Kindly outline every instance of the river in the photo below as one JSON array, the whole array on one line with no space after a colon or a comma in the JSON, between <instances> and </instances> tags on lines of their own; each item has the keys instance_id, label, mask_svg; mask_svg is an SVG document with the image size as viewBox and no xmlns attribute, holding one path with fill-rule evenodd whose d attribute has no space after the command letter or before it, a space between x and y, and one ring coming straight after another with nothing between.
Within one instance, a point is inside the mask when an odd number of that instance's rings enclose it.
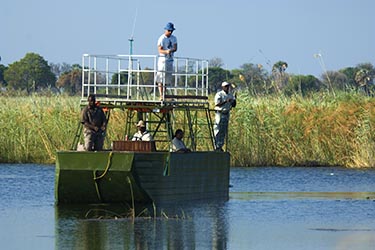
<instances>
[{"instance_id":1,"label":"river","mask_svg":"<svg viewBox=\"0 0 375 250\"><path fill-rule=\"evenodd\" d=\"M231 183L229 202L202 202L156 210L156 218L146 217L126 218L110 207L102 206L93 208L83 207L54 207L54 165L20 164L0 164L0 237L2 249L156 249L186 250L225 249L241 250L258 249L315 249L375 249L375 169L351 169L324 167L314 168L291 167L231 168ZM104 211L114 216L108 217L98 217Z\"/></svg>"}]
</instances>

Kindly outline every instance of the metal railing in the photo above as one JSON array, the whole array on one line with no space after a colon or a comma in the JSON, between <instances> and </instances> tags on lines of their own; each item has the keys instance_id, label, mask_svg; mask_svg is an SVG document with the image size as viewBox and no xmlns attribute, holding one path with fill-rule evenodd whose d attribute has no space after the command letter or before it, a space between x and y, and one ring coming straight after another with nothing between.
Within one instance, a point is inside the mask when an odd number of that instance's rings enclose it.
<instances>
[{"instance_id":1,"label":"metal railing","mask_svg":"<svg viewBox=\"0 0 375 250\"><path fill-rule=\"evenodd\" d=\"M97 99L129 101L158 102L168 96L204 97L208 97L208 61L201 59L175 57L172 75L172 82L168 84L162 83L166 88L161 99L159 95L158 86L156 82L158 56L154 55L94 55L84 54L82 58L82 101L86 101L89 94L93 94L97 95ZM198 102L205 99L197 98Z\"/></svg>"}]
</instances>

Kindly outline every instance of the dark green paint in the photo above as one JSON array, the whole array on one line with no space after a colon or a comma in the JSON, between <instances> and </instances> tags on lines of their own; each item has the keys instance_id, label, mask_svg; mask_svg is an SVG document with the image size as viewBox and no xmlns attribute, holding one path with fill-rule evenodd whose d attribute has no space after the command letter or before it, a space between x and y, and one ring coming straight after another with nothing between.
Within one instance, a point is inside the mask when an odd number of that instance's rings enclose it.
<instances>
[{"instance_id":1,"label":"dark green paint","mask_svg":"<svg viewBox=\"0 0 375 250\"><path fill-rule=\"evenodd\" d=\"M95 152L86 152L69 151L65 152L57 152L55 188L56 204L85 203L124 203L133 204L133 198L135 203L148 203L152 201L158 203L213 199L227 200L229 196L228 188L229 184L229 153L215 152L195 152L184 154L179 153L159 152L144 153L136 152L113 152L109 151ZM94 178L102 177L95 180Z\"/></svg>"}]
</instances>

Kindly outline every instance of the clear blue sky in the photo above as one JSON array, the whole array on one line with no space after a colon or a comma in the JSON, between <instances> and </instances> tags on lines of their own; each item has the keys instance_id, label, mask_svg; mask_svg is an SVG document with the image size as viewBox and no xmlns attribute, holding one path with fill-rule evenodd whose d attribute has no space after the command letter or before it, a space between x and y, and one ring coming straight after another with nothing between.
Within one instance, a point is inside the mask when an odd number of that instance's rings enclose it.
<instances>
[{"instance_id":1,"label":"clear blue sky","mask_svg":"<svg viewBox=\"0 0 375 250\"><path fill-rule=\"evenodd\" d=\"M322 74L322 68L314 54L321 53L327 70L337 70L367 62L375 64L375 0L214 0L210 1L198 0L104 0L2 0L0 7L1 32L0 49L1 63L7 65L21 59L29 52L39 53L48 62L56 63L81 64L82 53L101 54L129 54L129 37L134 36L134 54L157 54L156 43L158 37L162 34L165 24L170 21L175 24L179 49L175 56L209 59L220 57L228 70L238 68L245 63L262 64L269 71L274 63L280 60L288 62L289 66L287 72L295 74L314 75L318 77Z\"/></svg>"}]
</instances>

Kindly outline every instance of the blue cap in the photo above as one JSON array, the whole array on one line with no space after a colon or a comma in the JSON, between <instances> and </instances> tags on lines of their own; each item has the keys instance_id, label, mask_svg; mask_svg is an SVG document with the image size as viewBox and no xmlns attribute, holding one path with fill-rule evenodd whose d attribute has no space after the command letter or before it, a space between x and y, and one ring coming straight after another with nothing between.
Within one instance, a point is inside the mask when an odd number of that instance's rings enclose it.
<instances>
[{"instance_id":1,"label":"blue cap","mask_svg":"<svg viewBox=\"0 0 375 250\"><path fill-rule=\"evenodd\" d=\"M171 31L175 30L174 25L174 24L170 22L168 23L167 23L164 29L167 30L173 30Z\"/></svg>"}]
</instances>

